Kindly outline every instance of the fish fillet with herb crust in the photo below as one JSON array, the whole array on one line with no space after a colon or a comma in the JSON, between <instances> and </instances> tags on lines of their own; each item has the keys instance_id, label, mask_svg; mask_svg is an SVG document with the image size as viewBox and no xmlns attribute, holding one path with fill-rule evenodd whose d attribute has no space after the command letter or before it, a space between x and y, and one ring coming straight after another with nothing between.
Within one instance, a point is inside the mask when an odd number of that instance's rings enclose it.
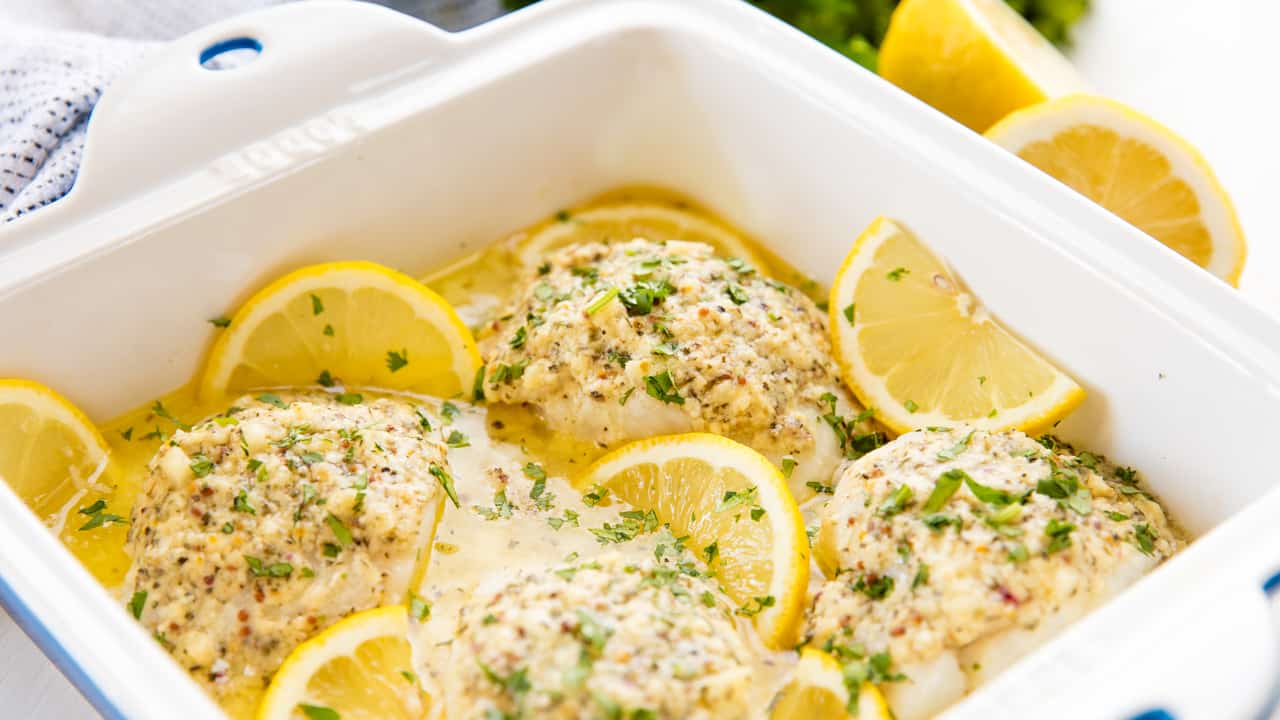
<instances>
[{"instance_id":1,"label":"fish fillet with herb crust","mask_svg":"<svg viewBox=\"0 0 1280 720\"><path fill-rule=\"evenodd\" d=\"M487 369L485 391L490 401L531 405L551 427L605 447L656 435L701 431L724 435L760 452L789 473L792 490L803 497L827 482L841 457L856 457L880 442L837 377L823 315L800 291L764 277L742 261L716 257L709 245L685 242L658 243L638 239L614 244L592 243L568 247L551 255L489 328L481 346Z\"/></svg>"}]
</instances>

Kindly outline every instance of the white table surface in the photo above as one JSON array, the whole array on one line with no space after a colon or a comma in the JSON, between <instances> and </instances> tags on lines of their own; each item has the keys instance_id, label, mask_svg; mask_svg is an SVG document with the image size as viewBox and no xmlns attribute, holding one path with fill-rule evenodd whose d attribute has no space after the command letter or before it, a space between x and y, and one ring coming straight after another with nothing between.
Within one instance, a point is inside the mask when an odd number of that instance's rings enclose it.
<instances>
[{"instance_id":1,"label":"white table surface","mask_svg":"<svg viewBox=\"0 0 1280 720\"><path fill-rule=\"evenodd\" d=\"M1280 202L1275 189L1280 168L1280 94L1275 83L1280 63L1273 52L1275 27L1280 26L1280 3L1275 0L1094 0L1094 9L1078 31L1073 59L1098 91L1128 103L1162 120L1201 149L1235 199L1249 243L1250 255L1240 290L1248 299L1280 315ZM95 712L0 610L0 709L0 715L38 720L70 720L98 717Z\"/></svg>"}]
</instances>

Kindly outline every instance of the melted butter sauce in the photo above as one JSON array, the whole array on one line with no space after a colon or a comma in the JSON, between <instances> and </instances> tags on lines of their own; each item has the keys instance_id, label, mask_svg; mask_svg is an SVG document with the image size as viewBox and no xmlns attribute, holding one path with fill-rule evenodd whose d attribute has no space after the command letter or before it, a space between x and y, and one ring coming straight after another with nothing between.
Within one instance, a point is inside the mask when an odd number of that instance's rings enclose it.
<instances>
[{"instance_id":1,"label":"melted butter sauce","mask_svg":"<svg viewBox=\"0 0 1280 720\"><path fill-rule=\"evenodd\" d=\"M524 407L472 406L453 400L461 412L453 422L468 438L470 446L451 449L449 455L461 507L446 506L432 546L427 572L417 594L432 604L430 618L415 625L413 637L418 674L429 693L438 697L439 679L459 608L473 588L492 574L589 559L603 549L589 528L616 521L625 504L611 502L588 508L572 482L605 450L551 431ZM63 509L45 521L103 585L119 594L130 561L123 548L128 526L113 523L85 532L79 510L101 499L107 504L106 512L128 518L152 457L176 430L225 410L235 398L197 399L194 382L100 426L110 446L110 462L97 483L67 502ZM452 303L462 319L479 338L525 272L515 253L519 243L528 233L565 217L564 213L517 233L453 264L426 275L422 280ZM796 660L794 654L767 651L744 620L737 621L756 653L752 704L762 716ZM719 219L683 196L649 186L609 192L570 210L569 214L598 204L638 200L659 202ZM819 303L826 290L757 244L752 248L770 262L771 275L804 291ZM532 461L546 470L546 493L555 497L547 510L534 509L523 468ZM485 520L483 508L494 509L499 471L509 477L508 500L517 507L509 516ZM637 560L654 555L655 535L647 535L606 548ZM223 708L233 717L252 717L261 693L223 699ZM577 525L567 521L554 529L548 518L565 519L567 510L577 514Z\"/></svg>"}]
</instances>

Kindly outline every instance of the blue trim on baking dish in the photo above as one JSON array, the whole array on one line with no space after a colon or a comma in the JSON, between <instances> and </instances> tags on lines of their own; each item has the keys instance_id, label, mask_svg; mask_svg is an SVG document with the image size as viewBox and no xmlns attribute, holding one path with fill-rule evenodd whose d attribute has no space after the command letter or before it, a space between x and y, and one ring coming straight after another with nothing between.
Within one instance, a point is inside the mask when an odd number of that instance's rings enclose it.
<instances>
[{"instance_id":1,"label":"blue trim on baking dish","mask_svg":"<svg viewBox=\"0 0 1280 720\"><path fill-rule=\"evenodd\" d=\"M1131 720L1175 720L1175 717L1170 713L1162 709L1157 708L1146 711L1132 717Z\"/></svg>"},{"instance_id":2,"label":"blue trim on baking dish","mask_svg":"<svg viewBox=\"0 0 1280 720\"><path fill-rule=\"evenodd\" d=\"M58 669L99 713L109 720L128 720L119 709L94 682L68 651L37 618L35 614L6 581L0 575L0 604L10 615L18 626L40 649Z\"/></svg>"}]
</instances>

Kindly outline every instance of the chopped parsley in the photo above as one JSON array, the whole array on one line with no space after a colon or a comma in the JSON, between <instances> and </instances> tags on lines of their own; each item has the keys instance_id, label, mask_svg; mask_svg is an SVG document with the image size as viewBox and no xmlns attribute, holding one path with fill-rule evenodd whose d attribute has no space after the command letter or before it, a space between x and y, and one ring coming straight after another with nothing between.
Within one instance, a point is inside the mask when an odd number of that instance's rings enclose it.
<instances>
[{"instance_id":1,"label":"chopped parsley","mask_svg":"<svg viewBox=\"0 0 1280 720\"><path fill-rule=\"evenodd\" d=\"M441 415L445 418L446 423L452 423L461 412L457 406L451 402L446 401L441 404L440 411Z\"/></svg>"},{"instance_id":2,"label":"chopped parsley","mask_svg":"<svg viewBox=\"0 0 1280 720\"><path fill-rule=\"evenodd\" d=\"M590 316L595 314L606 307L611 301L619 296L619 290L615 287L610 287L605 290L601 291L596 297L589 302L585 309L586 315Z\"/></svg>"},{"instance_id":3,"label":"chopped parsley","mask_svg":"<svg viewBox=\"0 0 1280 720\"><path fill-rule=\"evenodd\" d=\"M431 610L431 604L423 598L410 591L409 613L411 617L420 622L424 621L430 618Z\"/></svg>"},{"instance_id":4,"label":"chopped parsley","mask_svg":"<svg viewBox=\"0 0 1280 720\"><path fill-rule=\"evenodd\" d=\"M745 290L742 286L730 282L725 289L725 293L735 305L742 305L748 301L749 297Z\"/></svg>"},{"instance_id":5,"label":"chopped parsley","mask_svg":"<svg viewBox=\"0 0 1280 720\"><path fill-rule=\"evenodd\" d=\"M1135 543L1141 552L1149 556L1153 554L1155 537L1148 524L1136 524L1134 530L1134 537Z\"/></svg>"},{"instance_id":6,"label":"chopped parsley","mask_svg":"<svg viewBox=\"0 0 1280 720\"><path fill-rule=\"evenodd\" d=\"M940 462L948 462L956 459L967 448L974 431L970 431L965 437L950 447L940 451L935 455Z\"/></svg>"},{"instance_id":7,"label":"chopped parsley","mask_svg":"<svg viewBox=\"0 0 1280 720\"><path fill-rule=\"evenodd\" d=\"M88 531L105 525L122 524L128 524L129 520L119 515L103 512L106 508L106 502L100 498L89 506L79 509L77 513L89 516L89 520L78 529L82 531Z\"/></svg>"},{"instance_id":8,"label":"chopped parsley","mask_svg":"<svg viewBox=\"0 0 1280 720\"><path fill-rule=\"evenodd\" d=\"M952 471L960 474L963 478L966 485L979 501L996 506L1003 506L1011 504L1018 500L1018 497L1007 491L983 485L974 480L962 470L957 469Z\"/></svg>"},{"instance_id":9,"label":"chopped parsley","mask_svg":"<svg viewBox=\"0 0 1280 720\"><path fill-rule=\"evenodd\" d=\"M256 557L245 555L244 557L249 569L251 575L256 577L286 578L290 577L293 571L293 567L290 563L284 562L278 562L269 564L264 564L262 560Z\"/></svg>"},{"instance_id":10,"label":"chopped parsley","mask_svg":"<svg viewBox=\"0 0 1280 720\"><path fill-rule=\"evenodd\" d=\"M955 525L958 529L960 525L960 518L939 513L932 513L922 517L922 522L933 531L939 531L949 525Z\"/></svg>"},{"instance_id":11,"label":"chopped parsley","mask_svg":"<svg viewBox=\"0 0 1280 720\"><path fill-rule=\"evenodd\" d=\"M469 447L470 445L468 437L463 433L458 430L454 429L450 433L446 440L446 444L450 447L455 448L460 448Z\"/></svg>"},{"instance_id":12,"label":"chopped parsley","mask_svg":"<svg viewBox=\"0 0 1280 720\"><path fill-rule=\"evenodd\" d=\"M607 498L610 493L609 489L600 485L593 485L587 492L583 494L582 499L584 504L589 507L594 507L600 504Z\"/></svg>"},{"instance_id":13,"label":"chopped parsley","mask_svg":"<svg viewBox=\"0 0 1280 720\"><path fill-rule=\"evenodd\" d=\"M591 266L571 267L570 272L573 276L583 278L586 284L592 284L598 281L599 277L599 272L597 268Z\"/></svg>"},{"instance_id":14,"label":"chopped parsley","mask_svg":"<svg viewBox=\"0 0 1280 720\"><path fill-rule=\"evenodd\" d=\"M350 545L353 541L353 536L342 520L331 512L326 514L325 523L333 533L340 545L344 547Z\"/></svg>"},{"instance_id":15,"label":"chopped parsley","mask_svg":"<svg viewBox=\"0 0 1280 720\"><path fill-rule=\"evenodd\" d=\"M852 586L853 591L862 593L873 600L882 600L892 593L895 584L893 578L887 575L872 575L861 575Z\"/></svg>"},{"instance_id":16,"label":"chopped parsley","mask_svg":"<svg viewBox=\"0 0 1280 720\"><path fill-rule=\"evenodd\" d=\"M476 374L475 379L471 381L471 402L484 402L484 365L482 365L476 369Z\"/></svg>"},{"instance_id":17,"label":"chopped parsley","mask_svg":"<svg viewBox=\"0 0 1280 720\"><path fill-rule=\"evenodd\" d=\"M214 318L209 319L209 323L215 327L224 329L229 327L231 323L230 319L223 316L219 316Z\"/></svg>"},{"instance_id":18,"label":"chopped parsley","mask_svg":"<svg viewBox=\"0 0 1280 720\"><path fill-rule=\"evenodd\" d=\"M758 504L758 486L752 486L744 491L725 491L714 512L723 512L741 506L746 505L753 506Z\"/></svg>"},{"instance_id":19,"label":"chopped parsley","mask_svg":"<svg viewBox=\"0 0 1280 720\"><path fill-rule=\"evenodd\" d=\"M647 394L667 404L684 405L685 399L679 393L669 371L665 370L661 373L656 375L649 375L644 378Z\"/></svg>"},{"instance_id":20,"label":"chopped parsley","mask_svg":"<svg viewBox=\"0 0 1280 720\"><path fill-rule=\"evenodd\" d=\"M792 456L784 456L781 460L781 471L784 477L790 479L798 463Z\"/></svg>"},{"instance_id":21,"label":"chopped parsley","mask_svg":"<svg viewBox=\"0 0 1280 720\"><path fill-rule=\"evenodd\" d=\"M904 408L910 413L914 413L918 411L919 407L917 403L910 399L909 399L904 402Z\"/></svg>"},{"instance_id":22,"label":"chopped parsley","mask_svg":"<svg viewBox=\"0 0 1280 720\"><path fill-rule=\"evenodd\" d=\"M630 316L641 316L650 314L654 306L660 304L662 300L674 293L676 288L665 278L657 281L649 280L642 280L628 288L621 290L618 296Z\"/></svg>"},{"instance_id":23,"label":"chopped parsley","mask_svg":"<svg viewBox=\"0 0 1280 720\"><path fill-rule=\"evenodd\" d=\"M1071 545L1070 533L1077 527L1073 524L1061 522L1055 518L1051 518L1045 528L1045 535L1050 539L1045 548L1045 554L1050 555L1065 549Z\"/></svg>"},{"instance_id":24,"label":"chopped parsley","mask_svg":"<svg viewBox=\"0 0 1280 720\"><path fill-rule=\"evenodd\" d=\"M742 606L736 609L735 613L742 616L750 617L758 614L767 608L775 605L776 601L773 595L759 597L754 597Z\"/></svg>"},{"instance_id":25,"label":"chopped parsley","mask_svg":"<svg viewBox=\"0 0 1280 720\"><path fill-rule=\"evenodd\" d=\"M133 433L133 427L132 426L124 430L119 433L122 438L126 441L131 441Z\"/></svg>"},{"instance_id":26,"label":"chopped parsley","mask_svg":"<svg viewBox=\"0 0 1280 720\"><path fill-rule=\"evenodd\" d=\"M300 703L297 707L301 709L307 720L341 720L340 714L336 711L329 707Z\"/></svg>"},{"instance_id":27,"label":"chopped parsley","mask_svg":"<svg viewBox=\"0 0 1280 720\"><path fill-rule=\"evenodd\" d=\"M516 332L508 342L509 347L513 349L520 349L527 343L527 327L522 325Z\"/></svg>"},{"instance_id":28,"label":"chopped parsley","mask_svg":"<svg viewBox=\"0 0 1280 720\"><path fill-rule=\"evenodd\" d=\"M436 478L456 508L460 508L459 500L455 489L452 478L448 472L440 466L433 463L429 467L429 473Z\"/></svg>"},{"instance_id":29,"label":"chopped parsley","mask_svg":"<svg viewBox=\"0 0 1280 720\"><path fill-rule=\"evenodd\" d=\"M636 388L634 386L627 389L619 399L619 405L625 406L627 402L634 392Z\"/></svg>"},{"instance_id":30,"label":"chopped parsley","mask_svg":"<svg viewBox=\"0 0 1280 720\"><path fill-rule=\"evenodd\" d=\"M1105 514L1110 520L1120 522L1129 519L1130 516L1119 512L1113 511L1109 511Z\"/></svg>"},{"instance_id":31,"label":"chopped parsley","mask_svg":"<svg viewBox=\"0 0 1280 720\"><path fill-rule=\"evenodd\" d=\"M937 513L960 487L966 475L963 470L953 469L941 474L936 482L935 486L922 507L922 511L926 513Z\"/></svg>"},{"instance_id":32,"label":"chopped parsley","mask_svg":"<svg viewBox=\"0 0 1280 720\"><path fill-rule=\"evenodd\" d=\"M654 355L671 357L676 354L678 347L676 343L669 341L655 346L651 351Z\"/></svg>"},{"instance_id":33,"label":"chopped parsley","mask_svg":"<svg viewBox=\"0 0 1280 720\"><path fill-rule=\"evenodd\" d=\"M851 303L843 309L842 313L850 326L854 325L855 321L855 303Z\"/></svg>"},{"instance_id":34,"label":"chopped parsley","mask_svg":"<svg viewBox=\"0 0 1280 720\"><path fill-rule=\"evenodd\" d=\"M247 495L247 491L242 489L235 497L233 501L233 509L237 512L252 514L256 514L255 508L251 505Z\"/></svg>"},{"instance_id":35,"label":"chopped parsley","mask_svg":"<svg viewBox=\"0 0 1280 720\"><path fill-rule=\"evenodd\" d=\"M547 522L554 530L558 530L562 527L567 524L573 527L579 527L579 514L572 509L565 509L563 518L557 517L548 517Z\"/></svg>"},{"instance_id":36,"label":"chopped parsley","mask_svg":"<svg viewBox=\"0 0 1280 720\"><path fill-rule=\"evenodd\" d=\"M357 393L348 393L344 392L336 396L336 400L340 403L345 405L352 406L360 404L363 402L363 398L361 394Z\"/></svg>"},{"instance_id":37,"label":"chopped parsley","mask_svg":"<svg viewBox=\"0 0 1280 720\"><path fill-rule=\"evenodd\" d=\"M898 267L886 274L887 279L891 281L897 282L910 273L908 269L904 267Z\"/></svg>"},{"instance_id":38,"label":"chopped parsley","mask_svg":"<svg viewBox=\"0 0 1280 720\"><path fill-rule=\"evenodd\" d=\"M139 590L133 594L128 605L130 611L134 618L139 620L144 609L148 593L146 590Z\"/></svg>"},{"instance_id":39,"label":"chopped parsley","mask_svg":"<svg viewBox=\"0 0 1280 720\"><path fill-rule=\"evenodd\" d=\"M335 382L329 370L326 369L322 370L317 379L317 383L323 387L329 388L334 386Z\"/></svg>"},{"instance_id":40,"label":"chopped parsley","mask_svg":"<svg viewBox=\"0 0 1280 720\"><path fill-rule=\"evenodd\" d=\"M335 333L333 326L327 323L323 329L323 334L329 337L333 337Z\"/></svg>"},{"instance_id":41,"label":"chopped parsley","mask_svg":"<svg viewBox=\"0 0 1280 720\"><path fill-rule=\"evenodd\" d=\"M914 492L911 487L905 484L900 484L879 508L878 513L881 517L888 518L900 513L910 505L914 495Z\"/></svg>"},{"instance_id":42,"label":"chopped parsley","mask_svg":"<svg viewBox=\"0 0 1280 720\"><path fill-rule=\"evenodd\" d=\"M402 349L398 352L394 351L388 351L386 358L386 366L391 373L395 373L409 364L407 349Z\"/></svg>"},{"instance_id":43,"label":"chopped parsley","mask_svg":"<svg viewBox=\"0 0 1280 720\"><path fill-rule=\"evenodd\" d=\"M475 505L471 508L486 520L490 521L502 518L511 518L514 512L514 505L510 503L505 493L505 488L496 491L493 497L493 506L492 508Z\"/></svg>"},{"instance_id":44,"label":"chopped parsley","mask_svg":"<svg viewBox=\"0 0 1280 720\"><path fill-rule=\"evenodd\" d=\"M530 361L526 358L513 364L500 364L490 373L489 378L490 384L495 386L504 383L512 383L522 377Z\"/></svg>"},{"instance_id":45,"label":"chopped parsley","mask_svg":"<svg viewBox=\"0 0 1280 720\"><path fill-rule=\"evenodd\" d=\"M928 584L929 580L930 566L921 562L912 580L911 588L914 589Z\"/></svg>"},{"instance_id":46,"label":"chopped parsley","mask_svg":"<svg viewBox=\"0 0 1280 720\"><path fill-rule=\"evenodd\" d=\"M288 404L283 401L279 396L273 393L264 393L256 397L258 401L283 409L288 407Z\"/></svg>"},{"instance_id":47,"label":"chopped parsley","mask_svg":"<svg viewBox=\"0 0 1280 720\"><path fill-rule=\"evenodd\" d=\"M310 297L313 311L313 315L318 315L324 312L324 305L321 299L316 294L310 294Z\"/></svg>"},{"instance_id":48,"label":"chopped parsley","mask_svg":"<svg viewBox=\"0 0 1280 720\"><path fill-rule=\"evenodd\" d=\"M178 428L182 430L187 431L191 429L191 425L183 422L170 413L160 400L156 400L151 409L152 414L156 416L170 421Z\"/></svg>"}]
</instances>

